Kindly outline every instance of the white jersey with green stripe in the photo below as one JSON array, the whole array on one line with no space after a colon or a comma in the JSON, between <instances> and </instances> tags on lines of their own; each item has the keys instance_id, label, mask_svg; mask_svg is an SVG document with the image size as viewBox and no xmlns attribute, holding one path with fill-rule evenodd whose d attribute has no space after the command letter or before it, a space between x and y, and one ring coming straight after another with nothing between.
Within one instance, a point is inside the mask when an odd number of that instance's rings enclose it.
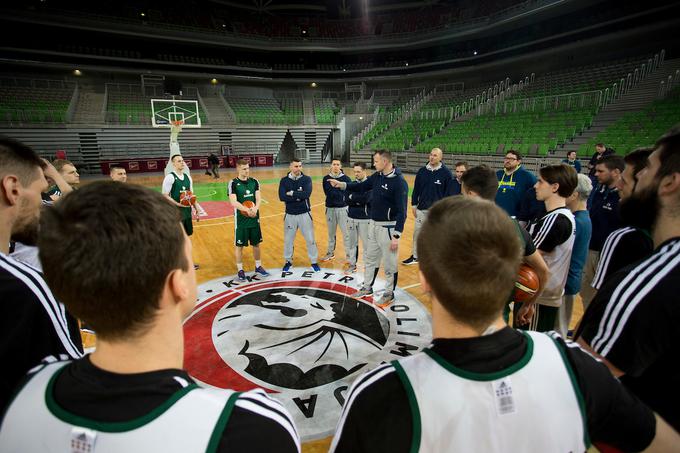
<instances>
[{"instance_id":1,"label":"white jersey with green stripe","mask_svg":"<svg viewBox=\"0 0 680 453\"><path fill-rule=\"evenodd\" d=\"M58 362L46 366L35 374L22 388L8 408L0 432L0 443L3 451L82 452L112 453L117 452L152 451L185 453L215 451L239 394L233 391L200 388L195 384L190 384L178 391L157 409L142 417L126 422L100 422L75 415L61 408L53 398L53 387L55 379L68 362Z\"/></svg>"},{"instance_id":2,"label":"white jersey with green stripe","mask_svg":"<svg viewBox=\"0 0 680 453\"><path fill-rule=\"evenodd\" d=\"M494 373L474 373L457 368L429 349L413 356L392 363L408 394L414 429L410 452L456 452L460 451L507 452L585 452L590 444L585 426L584 403L574 375L563 351L548 335L528 331L528 345L526 354L515 365Z\"/></svg>"}]
</instances>

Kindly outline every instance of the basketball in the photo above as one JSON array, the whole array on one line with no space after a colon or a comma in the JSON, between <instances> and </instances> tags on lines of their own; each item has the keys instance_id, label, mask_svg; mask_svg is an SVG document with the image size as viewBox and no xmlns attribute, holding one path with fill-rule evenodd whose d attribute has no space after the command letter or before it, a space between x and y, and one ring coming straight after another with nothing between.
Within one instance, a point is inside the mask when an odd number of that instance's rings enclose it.
<instances>
[{"instance_id":1,"label":"basketball","mask_svg":"<svg viewBox=\"0 0 680 453\"><path fill-rule=\"evenodd\" d=\"M255 207L255 203L249 200L247 200L243 202L242 205L247 208L253 208ZM243 215L247 216L248 217L254 217L258 214L256 212L255 215L250 215L248 211L244 212L242 210Z\"/></svg>"},{"instance_id":2,"label":"basketball","mask_svg":"<svg viewBox=\"0 0 680 453\"><path fill-rule=\"evenodd\" d=\"M536 294L540 287L540 284L538 276L532 267L522 263L519 270L517 280L515 283L515 288L513 296L513 300L516 302L524 302L529 300Z\"/></svg>"},{"instance_id":3,"label":"basketball","mask_svg":"<svg viewBox=\"0 0 680 453\"><path fill-rule=\"evenodd\" d=\"M192 206L196 203L196 196L190 191L185 191L180 194L180 204L187 207Z\"/></svg>"}]
</instances>

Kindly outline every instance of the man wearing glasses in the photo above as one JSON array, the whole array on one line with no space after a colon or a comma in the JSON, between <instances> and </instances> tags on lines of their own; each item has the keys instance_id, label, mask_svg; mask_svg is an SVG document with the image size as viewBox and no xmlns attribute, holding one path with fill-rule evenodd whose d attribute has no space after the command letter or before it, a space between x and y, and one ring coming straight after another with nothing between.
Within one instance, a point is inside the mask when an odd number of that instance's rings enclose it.
<instances>
[{"instance_id":1,"label":"man wearing glasses","mask_svg":"<svg viewBox=\"0 0 680 453\"><path fill-rule=\"evenodd\" d=\"M521 166L521 162L522 158L519 152L510 149L506 154L504 160L504 169L497 171L498 187L495 199L496 204L508 212L510 216L515 217L519 210L523 198L526 192L535 185L537 180L535 176Z\"/></svg>"}]
</instances>

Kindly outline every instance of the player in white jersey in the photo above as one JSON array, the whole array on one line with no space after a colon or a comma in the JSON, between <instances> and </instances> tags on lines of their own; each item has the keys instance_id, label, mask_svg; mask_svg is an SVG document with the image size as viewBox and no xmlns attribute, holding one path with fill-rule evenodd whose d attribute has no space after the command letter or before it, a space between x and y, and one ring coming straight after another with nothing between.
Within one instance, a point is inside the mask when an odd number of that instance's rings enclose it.
<instances>
[{"instance_id":1,"label":"player in white jersey","mask_svg":"<svg viewBox=\"0 0 680 453\"><path fill-rule=\"evenodd\" d=\"M535 186L537 200L545 202L547 212L539 218L531 220L527 226L536 247L542 255L545 262L550 272L549 278L536 302L536 311L533 318L528 327L530 330L547 331L554 329L568 274L573 246L575 238L575 220L573 214L566 206L566 199L572 195L578 184L577 174L573 167L564 164L541 167L539 179Z\"/></svg>"},{"instance_id":2,"label":"player in white jersey","mask_svg":"<svg viewBox=\"0 0 680 453\"><path fill-rule=\"evenodd\" d=\"M514 223L507 214L491 202L460 197L450 197L434 204L422 229L418 244L421 286L431 296L434 344L424 351L391 363L381 365L357 379L349 391L330 451L360 453L445 452L584 452L594 440L598 445L603 441L621 450L680 451L680 437L613 378L605 366L577 347L558 336L510 329L502 319L502 309L513 287L521 259L521 242Z\"/></svg>"},{"instance_id":3,"label":"player in white jersey","mask_svg":"<svg viewBox=\"0 0 680 453\"><path fill-rule=\"evenodd\" d=\"M284 408L261 391L236 392L229 390L200 388L182 368L184 345L182 321L194 308L197 291L190 242L180 223L180 212L161 194L140 186L97 181L69 195L43 214L39 244L46 280L54 292L74 314L97 332L97 349L91 354L72 362L53 362L33 371L9 405L0 429L0 451L47 452L138 452L273 451L300 452L299 439L292 421ZM68 272L64 272L63 264L68 262Z\"/></svg>"}]
</instances>

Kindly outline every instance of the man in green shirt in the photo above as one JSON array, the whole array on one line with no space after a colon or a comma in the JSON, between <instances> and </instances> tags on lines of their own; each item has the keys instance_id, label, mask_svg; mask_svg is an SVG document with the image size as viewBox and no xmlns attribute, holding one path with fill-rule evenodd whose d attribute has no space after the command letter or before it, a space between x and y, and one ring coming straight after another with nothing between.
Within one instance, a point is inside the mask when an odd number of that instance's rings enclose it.
<instances>
[{"instance_id":1,"label":"man in green shirt","mask_svg":"<svg viewBox=\"0 0 680 453\"><path fill-rule=\"evenodd\" d=\"M235 254L239 280L246 281L246 277L243 267L243 247L247 247L249 243L253 248L256 274L265 277L270 275L261 265L261 254L259 245L262 240L259 218L259 210L261 203L260 187L257 179L249 177L249 163L243 159L239 159L236 164L238 177L229 182L228 190L230 202L234 208L235 234ZM252 206L248 207L243 204L251 204L247 202L253 202Z\"/></svg>"}]
</instances>

